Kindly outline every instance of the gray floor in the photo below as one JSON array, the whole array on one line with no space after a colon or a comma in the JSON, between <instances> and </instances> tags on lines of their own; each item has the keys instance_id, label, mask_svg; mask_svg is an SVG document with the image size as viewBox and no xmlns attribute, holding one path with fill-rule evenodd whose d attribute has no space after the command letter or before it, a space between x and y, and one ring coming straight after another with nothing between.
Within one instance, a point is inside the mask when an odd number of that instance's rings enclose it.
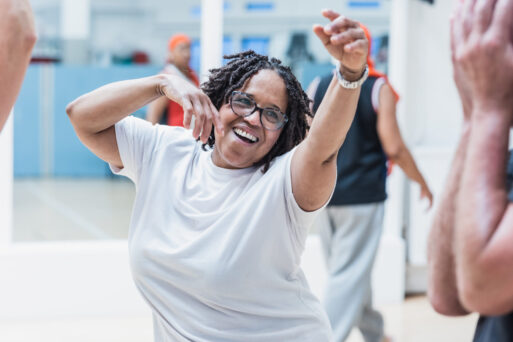
<instances>
[{"instance_id":1,"label":"gray floor","mask_svg":"<svg viewBox=\"0 0 513 342\"><path fill-rule=\"evenodd\" d=\"M145 341L149 342L153 340L151 315L136 317L103 317L65 318L49 320L34 320L0 321L0 341L5 342L99 342L138 342ZM384 306L379 308L384 315L387 334L391 337L393 342L471 342L475 327L477 316L473 315L454 318L443 317L435 313L424 296L407 298L402 304ZM355 330L346 342L363 342L362 336Z\"/></svg>"},{"instance_id":2,"label":"gray floor","mask_svg":"<svg viewBox=\"0 0 513 342\"><path fill-rule=\"evenodd\" d=\"M83 179L79 178L71 179L53 178L39 179L15 179L13 190L13 225L13 242L30 241L74 240L109 239L125 239L127 235L135 189L133 183L121 178L109 179Z\"/></svg>"}]
</instances>

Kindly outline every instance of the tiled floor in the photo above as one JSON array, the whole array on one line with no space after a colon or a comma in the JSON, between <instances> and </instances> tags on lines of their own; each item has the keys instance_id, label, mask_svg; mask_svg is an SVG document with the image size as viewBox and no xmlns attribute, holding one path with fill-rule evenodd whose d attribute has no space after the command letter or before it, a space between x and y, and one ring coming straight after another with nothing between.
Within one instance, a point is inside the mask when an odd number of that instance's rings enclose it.
<instances>
[{"instance_id":1,"label":"tiled floor","mask_svg":"<svg viewBox=\"0 0 513 342\"><path fill-rule=\"evenodd\" d=\"M26 179L14 181L14 242L33 241L126 238L134 192L134 185L123 179L106 180L84 179ZM81 342L152 341L152 325L150 316L143 317L123 317L69 318L45 320L0 321L0 342L53 342L66 341ZM409 298L399 305L388 305L380 308L384 315L387 333L392 337L394 342L448 342L471 341L476 319L475 315L458 318L448 318L435 314L424 296ZM362 338L358 332L354 332L348 342L361 342Z\"/></svg>"},{"instance_id":2,"label":"tiled floor","mask_svg":"<svg viewBox=\"0 0 513 342\"><path fill-rule=\"evenodd\" d=\"M109 180L101 179L72 179L15 179L13 190L14 200L13 199L14 219L13 238L15 242L26 241L72 240L107 239L127 238L130 215L135 192L134 185L125 179L117 178Z\"/></svg>"}]
</instances>

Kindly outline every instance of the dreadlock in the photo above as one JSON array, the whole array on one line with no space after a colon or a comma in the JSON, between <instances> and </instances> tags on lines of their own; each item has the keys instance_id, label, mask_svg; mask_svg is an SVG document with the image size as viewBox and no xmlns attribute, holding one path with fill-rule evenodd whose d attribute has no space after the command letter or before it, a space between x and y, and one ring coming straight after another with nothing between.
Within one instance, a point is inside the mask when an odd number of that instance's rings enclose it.
<instances>
[{"instance_id":1,"label":"dreadlock","mask_svg":"<svg viewBox=\"0 0 513 342\"><path fill-rule=\"evenodd\" d=\"M237 54L223 56L230 61L223 67L210 70L209 80L202 84L201 88L218 110L229 101L230 96L234 90L240 89L244 86L245 82L261 70L272 70L278 73L285 83L288 95L287 110L286 114L289 119L277 141L268 153L253 166L264 166L262 172L266 172L269 168L272 160L276 157L288 152L305 138L308 127L306 115L312 116L309 106L310 100L289 67L282 65L280 60L261 55L250 50ZM215 143L214 129L213 128L206 144L203 144L203 150L207 144L212 148Z\"/></svg>"}]
</instances>

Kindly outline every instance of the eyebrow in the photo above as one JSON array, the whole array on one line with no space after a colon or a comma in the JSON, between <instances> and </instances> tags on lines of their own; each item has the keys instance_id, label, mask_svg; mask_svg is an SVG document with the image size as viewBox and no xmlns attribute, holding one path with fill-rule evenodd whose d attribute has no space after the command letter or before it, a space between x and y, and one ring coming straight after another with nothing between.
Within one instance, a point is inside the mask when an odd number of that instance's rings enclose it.
<instances>
[{"instance_id":1,"label":"eyebrow","mask_svg":"<svg viewBox=\"0 0 513 342\"><path fill-rule=\"evenodd\" d=\"M267 108L273 108L278 110L282 113L284 113L280 108L280 107L274 104L271 104L271 105L264 107ZM252 94L244 92L240 92L246 95L252 99L256 103L254 96ZM257 105L258 107L258 104Z\"/></svg>"}]
</instances>

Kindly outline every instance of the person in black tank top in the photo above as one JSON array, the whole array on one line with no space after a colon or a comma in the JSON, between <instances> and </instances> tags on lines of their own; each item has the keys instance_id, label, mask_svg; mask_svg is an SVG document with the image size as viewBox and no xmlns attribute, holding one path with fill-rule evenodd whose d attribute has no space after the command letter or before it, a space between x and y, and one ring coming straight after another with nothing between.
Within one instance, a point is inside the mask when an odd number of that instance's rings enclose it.
<instances>
[{"instance_id":1,"label":"person in black tank top","mask_svg":"<svg viewBox=\"0 0 513 342\"><path fill-rule=\"evenodd\" d=\"M334 333L334 341L344 341L354 326L359 327L366 342L379 342L384 340L383 321L381 314L372 308L370 285L370 276L383 225L384 202L386 198L387 161L395 163L403 169L408 177L420 185L422 196L428 198L431 206L432 195L411 154L402 140L396 118L395 106L398 98L385 76L374 69L372 60L368 58L369 78L363 83L355 116L344 142L337 155L337 180L333 195L323 216L318 222L329 271L329 276L325 296L325 308L329 316ZM307 92L313 100L313 113L317 111L326 91L333 80L333 74L329 74L314 81ZM367 39L371 40L367 30Z\"/></svg>"},{"instance_id":2,"label":"person in black tank top","mask_svg":"<svg viewBox=\"0 0 513 342\"><path fill-rule=\"evenodd\" d=\"M453 316L476 312L481 315L477 325L474 338L474 342L513 342L513 228L513 155L508 150L509 136L513 121L513 26L513 0L483 0L474 7L475 1L465 0L458 7L453 18L451 33L454 73L454 77L462 102L464 115L462 135L452 165L441 202L434 219L429 239L429 298L435 310L442 314Z\"/></svg>"}]
</instances>

